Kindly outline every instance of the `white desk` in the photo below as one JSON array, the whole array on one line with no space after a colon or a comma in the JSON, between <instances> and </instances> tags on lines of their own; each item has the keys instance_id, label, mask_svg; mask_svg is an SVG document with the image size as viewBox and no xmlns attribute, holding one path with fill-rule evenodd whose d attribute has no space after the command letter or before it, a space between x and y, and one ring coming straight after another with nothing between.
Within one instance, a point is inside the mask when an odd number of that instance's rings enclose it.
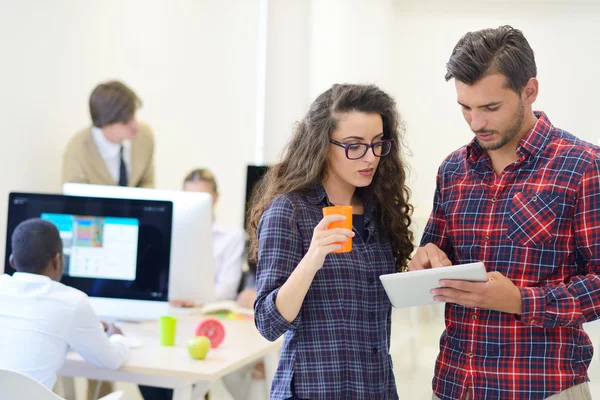
<instances>
[{"instance_id":1,"label":"white desk","mask_svg":"<svg viewBox=\"0 0 600 400\"><path fill-rule=\"evenodd\" d=\"M265 359L265 370L269 387L273 375L281 346L283 341L270 342L260 336L254 325L253 320L221 320L226 329L226 338L217 349L211 349L205 360L192 360L187 351L187 341L193 337L196 324L205 317L202 316L185 316L178 319L176 342L175 347L164 347L159 344L157 322L119 324L125 334L134 336L142 340L143 347L130 350L129 360L117 372L96 367L86 362L76 353L70 353L59 375L65 377L82 377L90 379L125 382L174 389L174 400L193 400L202 399L212 383L231 372L261 359Z\"/></svg>"}]
</instances>

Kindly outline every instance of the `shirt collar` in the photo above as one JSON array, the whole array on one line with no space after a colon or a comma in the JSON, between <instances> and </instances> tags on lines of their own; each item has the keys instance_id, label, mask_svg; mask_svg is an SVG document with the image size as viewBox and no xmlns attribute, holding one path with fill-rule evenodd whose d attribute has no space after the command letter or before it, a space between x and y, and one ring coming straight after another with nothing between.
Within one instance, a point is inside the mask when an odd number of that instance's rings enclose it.
<instances>
[{"instance_id":1,"label":"shirt collar","mask_svg":"<svg viewBox=\"0 0 600 400\"><path fill-rule=\"evenodd\" d=\"M30 273L19 272L15 272L12 276L12 279L20 281L33 282L50 282L51 278L45 275L36 274Z\"/></svg>"},{"instance_id":2,"label":"shirt collar","mask_svg":"<svg viewBox=\"0 0 600 400\"><path fill-rule=\"evenodd\" d=\"M534 111L534 114L538 119L533 128L521 138L517 146L516 151L520 159L524 159L528 155L535 156L543 150L547 143L550 137L549 133L553 130L553 126L545 113L540 111ZM486 154L474 137L467 147L467 159L472 162L478 162L482 155Z\"/></svg>"},{"instance_id":3,"label":"shirt collar","mask_svg":"<svg viewBox=\"0 0 600 400\"><path fill-rule=\"evenodd\" d=\"M321 182L318 182L313 184L310 191L307 196L308 202L312 204L317 205L321 204L325 206L329 206L333 205L328 201L327 194ZM371 196L365 195L361 189L357 188L357 192L359 196L363 202L365 210L365 215L370 215L373 210L373 202Z\"/></svg>"},{"instance_id":4,"label":"shirt collar","mask_svg":"<svg viewBox=\"0 0 600 400\"><path fill-rule=\"evenodd\" d=\"M324 204L329 204L329 201L327 199L327 195L322 183L318 182L313 184L309 193L307 199L310 203L315 205Z\"/></svg>"},{"instance_id":5,"label":"shirt collar","mask_svg":"<svg viewBox=\"0 0 600 400\"><path fill-rule=\"evenodd\" d=\"M91 130L94 142L95 142L101 154L106 154L114 156L118 155L122 146L127 149L131 146L131 141L126 139L121 144L113 143L106 139L102 131L102 129L94 126L92 126Z\"/></svg>"},{"instance_id":6,"label":"shirt collar","mask_svg":"<svg viewBox=\"0 0 600 400\"><path fill-rule=\"evenodd\" d=\"M546 114L540 111L533 111L538 120L534 126L521 140L516 150L518 155L523 158L528 154L532 156L536 156L544 149L550 138L550 133L554 128Z\"/></svg>"},{"instance_id":7,"label":"shirt collar","mask_svg":"<svg viewBox=\"0 0 600 400\"><path fill-rule=\"evenodd\" d=\"M212 233L215 234L222 234L227 232L228 231L228 227L213 222L212 229Z\"/></svg>"}]
</instances>

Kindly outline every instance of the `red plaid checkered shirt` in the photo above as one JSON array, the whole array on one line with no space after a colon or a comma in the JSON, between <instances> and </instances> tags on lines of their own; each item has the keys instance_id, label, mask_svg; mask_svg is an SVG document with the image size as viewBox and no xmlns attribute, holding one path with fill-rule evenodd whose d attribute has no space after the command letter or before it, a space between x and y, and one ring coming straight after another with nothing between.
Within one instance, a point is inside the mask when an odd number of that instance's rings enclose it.
<instances>
[{"instance_id":1,"label":"red plaid checkered shirt","mask_svg":"<svg viewBox=\"0 0 600 400\"><path fill-rule=\"evenodd\" d=\"M522 297L522 316L452 304L446 304L446 328L440 339L440 352L436 364L432 390L443 400L462 399L468 389L471 399L540 400L588 380L587 369L592 358L593 347L581 324L600 318L600 149L552 125L544 113L536 112L538 123L520 142L516 150L519 158L498 176L494 172L489 156L475 141L451 154L442 164L439 170L432 214L423 235L422 245L432 242L444 250L454 264L483 261L488 271L499 271L519 287Z\"/></svg>"}]
</instances>

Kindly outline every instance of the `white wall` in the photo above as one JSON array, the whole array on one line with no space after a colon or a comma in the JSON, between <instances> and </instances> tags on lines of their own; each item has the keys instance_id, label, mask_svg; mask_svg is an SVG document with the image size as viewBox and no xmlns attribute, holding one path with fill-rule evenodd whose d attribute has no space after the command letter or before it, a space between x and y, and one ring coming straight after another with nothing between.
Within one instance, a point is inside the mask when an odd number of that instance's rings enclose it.
<instances>
[{"instance_id":1,"label":"white wall","mask_svg":"<svg viewBox=\"0 0 600 400\"><path fill-rule=\"evenodd\" d=\"M112 0L104 1L54 0L0 0L0 47L2 54L0 65L0 129L2 156L0 160L0 227L5 226L7 193L14 190L60 192L60 174L62 151L68 139L74 132L90 123L87 102L91 91L98 82L118 78L132 87L145 103L138 116L152 126L156 137L156 175L158 188L178 189L184 176L194 166L209 166L220 180L221 196L218 217L224 223L241 225L243 218L243 201L245 190L245 166L253 158L255 114L256 45L258 2L243 0ZM5 230L0 228L0 243L4 243Z\"/></svg>"},{"instance_id":2,"label":"white wall","mask_svg":"<svg viewBox=\"0 0 600 400\"><path fill-rule=\"evenodd\" d=\"M89 123L87 101L90 91L100 81L117 78L127 82L145 101L139 116L154 128L157 144L157 187L177 189L184 174L194 166L210 166L218 176L222 194L217 213L219 221L240 226L243 219L245 164L254 162L259 0L109 0L100 2L88 0L0 0L0 47L3 51L0 66L0 122L2 153L0 160L0 227L4 226L7 192L14 190L58 192L62 149L73 132ZM302 117L313 98L335 82L376 83L395 97L407 124L414 203L426 214L432 198L437 167L446 155L472 138L456 104L453 82L444 83L445 64L455 42L467 31L509 23L524 31L536 53L541 91L536 107L545 110L555 124L597 144L600 137L590 118L600 106L597 67L600 63L600 10L599 1L485 0L269 0L268 5L267 66L264 154L265 163L276 163L296 121ZM6 233L0 228L0 244Z\"/></svg>"},{"instance_id":3,"label":"white wall","mask_svg":"<svg viewBox=\"0 0 600 400\"><path fill-rule=\"evenodd\" d=\"M374 83L385 89L390 89L389 85L393 83L397 72L393 66L396 58L395 41L392 34L395 22L392 2L388 0L369 1L359 0L312 0L311 4L310 27L310 94L311 100L335 83Z\"/></svg>"},{"instance_id":4,"label":"white wall","mask_svg":"<svg viewBox=\"0 0 600 400\"><path fill-rule=\"evenodd\" d=\"M269 165L277 162L290 136L296 122L302 118L310 102L309 93L310 76L309 71L310 46L309 39L309 24L310 2L306 0L270 0L269 5L267 59L267 90L266 94L264 163Z\"/></svg>"},{"instance_id":5,"label":"white wall","mask_svg":"<svg viewBox=\"0 0 600 400\"><path fill-rule=\"evenodd\" d=\"M468 31L508 24L523 30L536 54L540 92L535 108L545 110L554 124L594 143L598 143L600 136L591 119L600 107L598 68L600 64L600 2L592 0L558 1L526 0L459 0L450 2L445 0L311 0L309 6L308 27L309 93L306 105L297 118L301 118L311 100L335 82L375 83L394 96L407 124L407 139L412 156L409 160L411 171L412 201L417 206L416 219L421 229L430 209L438 166L449 153L470 141L473 135L464 121L457 104L453 82L444 82L445 64L457 40ZM273 114L289 111L286 103L299 93L291 93L288 97L282 89L270 110ZM281 141L281 130L266 130L267 140ZM297 53L294 46L278 49L290 56ZM267 158L275 160L276 154L267 152Z\"/></svg>"}]
</instances>

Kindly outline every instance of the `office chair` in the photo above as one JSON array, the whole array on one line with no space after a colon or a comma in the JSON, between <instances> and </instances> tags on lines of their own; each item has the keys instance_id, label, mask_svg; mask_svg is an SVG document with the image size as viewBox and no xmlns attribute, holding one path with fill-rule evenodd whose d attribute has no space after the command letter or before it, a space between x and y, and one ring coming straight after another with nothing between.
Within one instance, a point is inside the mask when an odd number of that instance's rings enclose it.
<instances>
[{"instance_id":1,"label":"office chair","mask_svg":"<svg viewBox=\"0 0 600 400\"><path fill-rule=\"evenodd\" d=\"M0 369L0 398L4 400L20 400L24 399L47 400L65 400L47 388L39 382L28 376L19 372L2 369ZM124 395L122 391L116 391L98 400L123 400Z\"/></svg>"}]
</instances>

